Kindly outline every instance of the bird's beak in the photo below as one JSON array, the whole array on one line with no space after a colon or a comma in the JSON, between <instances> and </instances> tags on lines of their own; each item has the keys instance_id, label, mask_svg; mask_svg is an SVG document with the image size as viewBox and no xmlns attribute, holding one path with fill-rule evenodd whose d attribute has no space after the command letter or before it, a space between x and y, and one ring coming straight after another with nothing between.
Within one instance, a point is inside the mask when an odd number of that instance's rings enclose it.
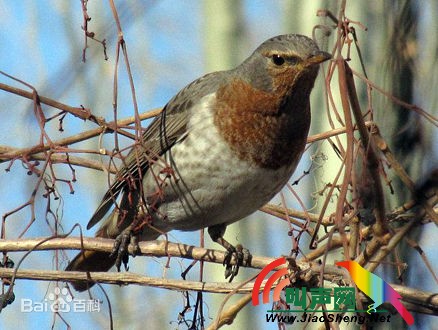
<instances>
[{"instance_id":1,"label":"bird's beak","mask_svg":"<svg viewBox=\"0 0 438 330\"><path fill-rule=\"evenodd\" d=\"M321 63L332 58L331 54L328 53L323 51L319 51L312 54L308 59L307 57L306 64L309 65L316 65Z\"/></svg>"}]
</instances>

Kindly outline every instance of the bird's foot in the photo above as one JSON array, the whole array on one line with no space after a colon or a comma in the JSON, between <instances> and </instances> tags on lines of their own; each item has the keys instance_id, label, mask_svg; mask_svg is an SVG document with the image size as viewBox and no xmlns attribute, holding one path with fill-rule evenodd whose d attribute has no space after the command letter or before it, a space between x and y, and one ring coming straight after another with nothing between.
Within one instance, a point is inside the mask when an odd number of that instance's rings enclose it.
<instances>
[{"instance_id":1,"label":"bird's foot","mask_svg":"<svg viewBox=\"0 0 438 330\"><path fill-rule=\"evenodd\" d=\"M141 251L138 244L138 236L132 229L130 225L118 235L115 239L113 249L110 255L111 258L116 258L115 265L119 273L122 264L122 262L127 272L129 269L128 265L129 257L129 250L128 248L130 244L133 246L133 251L130 255L135 256Z\"/></svg>"},{"instance_id":2,"label":"bird's foot","mask_svg":"<svg viewBox=\"0 0 438 330\"><path fill-rule=\"evenodd\" d=\"M244 248L239 244L235 246L235 247L227 242L229 245L227 248L224 259L223 264L226 268L225 269L225 279L229 278L229 282L232 282L233 278L238 275L239 267L242 266L248 266L251 261L251 255L248 249ZM236 262L233 266L231 263L234 256Z\"/></svg>"},{"instance_id":3,"label":"bird's foot","mask_svg":"<svg viewBox=\"0 0 438 330\"><path fill-rule=\"evenodd\" d=\"M224 247L226 251L224 259L223 264L226 267L225 272L225 279L229 278L230 283L238 273L240 266L246 266L250 265L252 256L249 251L241 246L240 244L235 247L222 237L225 233L226 225L224 224L218 224L220 225L215 225L208 228L208 232L213 241L219 244ZM236 261L234 265L231 263L234 257L235 262Z\"/></svg>"}]
</instances>

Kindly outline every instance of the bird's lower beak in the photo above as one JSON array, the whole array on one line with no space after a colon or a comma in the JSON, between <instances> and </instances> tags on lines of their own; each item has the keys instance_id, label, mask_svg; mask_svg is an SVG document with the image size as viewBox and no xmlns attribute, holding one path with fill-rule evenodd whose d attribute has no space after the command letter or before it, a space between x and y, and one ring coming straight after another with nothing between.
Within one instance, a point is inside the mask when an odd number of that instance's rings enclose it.
<instances>
[{"instance_id":1,"label":"bird's lower beak","mask_svg":"<svg viewBox=\"0 0 438 330\"><path fill-rule=\"evenodd\" d=\"M318 51L309 57L306 61L307 64L310 65L320 64L321 63L332 58L331 54L328 53L323 51Z\"/></svg>"}]
</instances>

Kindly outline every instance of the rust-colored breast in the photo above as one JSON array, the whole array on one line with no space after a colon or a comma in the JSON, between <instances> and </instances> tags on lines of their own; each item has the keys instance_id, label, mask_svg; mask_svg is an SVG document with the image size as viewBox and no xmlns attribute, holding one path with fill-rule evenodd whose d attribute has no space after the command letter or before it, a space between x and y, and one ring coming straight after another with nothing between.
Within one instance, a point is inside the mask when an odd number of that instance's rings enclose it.
<instances>
[{"instance_id":1,"label":"rust-colored breast","mask_svg":"<svg viewBox=\"0 0 438 330\"><path fill-rule=\"evenodd\" d=\"M214 122L222 135L239 158L253 162L261 167L275 169L291 164L298 160L304 148L310 123L310 113L308 95L302 95L299 101L295 102L293 97L286 97L278 93L262 91L254 88L243 80L235 79L232 83L226 84L217 91L216 97L217 101Z\"/></svg>"}]
</instances>

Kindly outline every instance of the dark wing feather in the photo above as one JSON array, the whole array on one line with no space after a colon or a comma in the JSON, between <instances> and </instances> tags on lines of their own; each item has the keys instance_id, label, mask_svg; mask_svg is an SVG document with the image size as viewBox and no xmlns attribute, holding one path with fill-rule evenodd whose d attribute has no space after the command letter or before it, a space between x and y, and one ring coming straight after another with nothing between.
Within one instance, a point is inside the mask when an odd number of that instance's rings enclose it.
<instances>
[{"instance_id":1,"label":"dark wing feather","mask_svg":"<svg viewBox=\"0 0 438 330\"><path fill-rule=\"evenodd\" d=\"M135 146L129 153L124 160L124 166L118 173L114 181L109 189L105 194L99 206L87 225L88 230L103 218L113 205L115 200L122 190L127 189L127 182L138 182L138 179L147 171L149 164L148 159L161 156L168 150L187 133L187 126L190 109L203 97L217 90L219 86L226 82L230 75L230 71L223 71L208 74L192 82L183 89L167 103L160 115L156 117L142 136L142 143Z\"/></svg>"}]
</instances>

